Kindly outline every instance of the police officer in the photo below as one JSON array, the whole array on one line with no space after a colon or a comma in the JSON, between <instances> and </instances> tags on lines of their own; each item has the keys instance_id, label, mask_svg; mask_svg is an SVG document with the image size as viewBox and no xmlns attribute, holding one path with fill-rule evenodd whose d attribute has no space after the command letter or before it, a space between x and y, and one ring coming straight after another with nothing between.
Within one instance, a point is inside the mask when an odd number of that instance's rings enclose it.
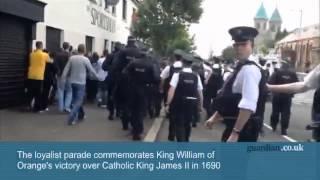
<instances>
[{"instance_id":1,"label":"police officer","mask_svg":"<svg viewBox=\"0 0 320 180\"><path fill-rule=\"evenodd\" d=\"M208 98L206 99L208 100L204 100L204 107L206 109L207 113L207 118L211 117L215 111L213 100L216 98L218 91L219 90L220 90L223 84L222 70L219 64L214 64L213 67L213 71L211 75L205 88L204 97L205 95L204 99ZM207 104L205 104L206 101Z\"/></svg>"},{"instance_id":2,"label":"police officer","mask_svg":"<svg viewBox=\"0 0 320 180\"><path fill-rule=\"evenodd\" d=\"M114 118L115 104L114 92L115 88L116 78L114 66L116 60L118 59L121 48L121 44L120 42L116 42L115 45L114 50L111 54L107 56L102 66L103 70L107 71L108 73L108 75L105 81L106 84L108 89L108 94L107 107L109 111L109 115L108 119L111 120L115 119Z\"/></svg>"},{"instance_id":3,"label":"police officer","mask_svg":"<svg viewBox=\"0 0 320 180\"><path fill-rule=\"evenodd\" d=\"M148 90L148 85L155 83L160 81L160 72L156 68L156 67L152 61L150 56L146 55L147 51L144 49L138 58L133 60L126 68L124 72L128 74L129 82L128 80L129 86L128 99L129 101L128 106L130 117L130 121L132 126L132 130L133 140L141 140L141 135L143 132L143 119L146 113L147 107L147 99L146 94Z\"/></svg>"},{"instance_id":4,"label":"police officer","mask_svg":"<svg viewBox=\"0 0 320 180\"><path fill-rule=\"evenodd\" d=\"M150 84L148 84L148 110L150 118L152 118L160 116L161 107L162 101L162 95L159 90L160 82L160 65L159 61L154 55L150 54L148 54L148 58L152 63L154 67L154 69L159 76L158 79L159 81L154 82Z\"/></svg>"},{"instance_id":5,"label":"police officer","mask_svg":"<svg viewBox=\"0 0 320 180\"><path fill-rule=\"evenodd\" d=\"M161 73L160 76L161 77L160 92L163 94L165 102L167 100L167 96L170 85L170 82L174 73L178 72L182 70L182 57L185 53L185 52L179 49L176 49L174 52L174 63L171 65L167 65ZM174 128L175 126L173 121L169 114L167 114L167 116L169 119L169 131L168 140L170 141L174 141L175 137L175 130Z\"/></svg>"},{"instance_id":6,"label":"police officer","mask_svg":"<svg viewBox=\"0 0 320 180\"><path fill-rule=\"evenodd\" d=\"M313 138L319 142L320 142L320 115L319 111L317 107L319 103L319 98L316 96L319 96L320 89L320 65L317 65L312 71L308 73L304 79L304 81L300 82L286 84L278 85L272 85L268 84L267 86L270 91L276 93L287 93L291 94L296 93L302 93L313 89L317 89L316 93L314 95L313 107L312 111L313 115L312 119L313 123L312 124L307 126L308 129L313 130Z\"/></svg>"},{"instance_id":7,"label":"police officer","mask_svg":"<svg viewBox=\"0 0 320 180\"><path fill-rule=\"evenodd\" d=\"M287 130L289 126L290 114L293 94L273 93L272 102L272 103L271 126L274 132L276 131L278 122L279 122L279 117L281 114L281 134L283 135L287 135ZM272 84L277 85L298 82L298 78L296 73L294 71L290 70L290 67L288 63L284 62L282 62L281 67L279 70L274 72L271 76L269 80L269 84Z\"/></svg>"},{"instance_id":8,"label":"police officer","mask_svg":"<svg viewBox=\"0 0 320 180\"><path fill-rule=\"evenodd\" d=\"M185 54L183 57L183 69L179 73L175 73L172 78L170 82L170 87L167 100L166 107L166 111L170 110L170 115L175 126L174 131L178 142L188 142L191 132L191 124L193 119L194 114L202 107L203 101L203 97L202 93L203 87L199 75L192 71L191 66L194 59L191 55Z\"/></svg>"},{"instance_id":9,"label":"police officer","mask_svg":"<svg viewBox=\"0 0 320 180\"><path fill-rule=\"evenodd\" d=\"M193 55L194 61L192 64L192 71L198 74L200 78L201 82L204 87L203 88L203 93L204 99L203 101L204 107L207 103L207 99L206 94L204 94L205 91L206 77L205 75L207 74L204 67L205 67L203 60L199 55L195 54ZM199 111L195 111L193 116L192 127L197 127L197 124L200 120L200 113Z\"/></svg>"},{"instance_id":10,"label":"police officer","mask_svg":"<svg viewBox=\"0 0 320 180\"><path fill-rule=\"evenodd\" d=\"M130 36L129 35L127 45L124 49L120 50L118 59L115 62L114 66L115 76L117 77L116 84L116 88L115 92L117 107L120 112L120 117L122 121L122 126L123 130L128 130L129 126L130 114L128 104L128 98L129 100L128 93L130 89L129 90L128 84L129 82L128 75L123 73L123 71L131 61L139 57L140 55L140 51L136 45L136 41L134 37Z\"/></svg>"},{"instance_id":11,"label":"police officer","mask_svg":"<svg viewBox=\"0 0 320 180\"><path fill-rule=\"evenodd\" d=\"M224 84L221 91L216 99L217 107L217 112L205 123L210 129L215 122L223 119L226 126L222 136L222 141L234 142L238 141L251 142L257 141L259 134L262 117L262 106L265 103L263 98L265 81L263 76L263 72L255 62L248 60L253 51L254 43L254 38L257 36L258 32L255 28L249 27L236 27L229 30L229 32L235 42L233 45L236 53L236 57L238 61L234 71L228 78Z\"/></svg>"},{"instance_id":12,"label":"police officer","mask_svg":"<svg viewBox=\"0 0 320 180\"><path fill-rule=\"evenodd\" d=\"M194 62L192 64L192 70L197 73L200 77L202 83L204 86L206 78L205 77L205 72L203 60L199 55L194 55L193 58L194 58Z\"/></svg>"}]
</instances>

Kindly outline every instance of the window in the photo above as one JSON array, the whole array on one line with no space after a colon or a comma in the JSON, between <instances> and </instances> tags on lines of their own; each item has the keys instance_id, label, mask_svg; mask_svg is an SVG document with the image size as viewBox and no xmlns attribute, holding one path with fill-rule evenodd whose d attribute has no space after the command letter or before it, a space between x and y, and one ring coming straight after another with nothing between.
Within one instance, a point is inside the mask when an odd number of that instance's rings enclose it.
<instances>
[{"instance_id":1,"label":"window","mask_svg":"<svg viewBox=\"0 0 320 180\"><path fill-rule=\"evenodd\" d=\"M86 51L89 52L93 52L93 37L89 36L86 36L85 43L86 47Z\"/></svg>"},{"instance_id":2,"label":"window","mask_svg":"<svg viewBox=\"0 0 320 180\"><path fill-rule=\"evenodd\" d=\"M91 2L95 4L97 4L96 0L88 0Z\"/></svg>"},{"instance_id":3,"label":"window","mask_svg":"<svg viewBox=\"0 0 320 180\"><path fill-rule=\"evenodd\" d=\"M113 40L111 43L111 51L113 51L115 46L115 42Z\"/></svg>"},{"instance_id":4,"label":"window","mask_svg":"<svg viewBox=\"0 0 320 180\"><path fill-rule=\"evenodd\" d=\"M109 47L109 40L105 40L104 43L104 49L107 49L108 51Z\"/></svg>"},{"instance_id":5,"label":"window","mask_svg":"<svg viewBox=\"0 0 320 180\"><path fill-rule=\"evenodd\" d=\"M51 52L56 52L60 51L61 46L62 32L60 29L52 28L54 27L48 27L47 25L46 30L46 49Z\"/></svg>"},{"instance_id":6,"label":"window","mask_svg":"<svg viewBox=\"0 0 320 180\"><path fill-rule=\"evenodd\" d=\"M256 23L256 28L259 29L260 29L260 24L258 23Z\"/></svg>"},{"instance_id":7,"label":"window","mask_svg":"<svg viewBox=\"0 0 320 180\"><path fill-rule=\"evenodd\" d=\"M272 32L275 32L276 31L275 26L276 25L271 25L271 28L270 28Z\"/></svg>"},{"instance_id":8,"label":"window","mask_svg":"<svg viewBox=\"0 0 320 180\"><path fill-rule=\"evenodd\" d=\"M114 6L112 6L112 13L115 17L116 15L116 5Z\"/></svg>"},{"instance_id":9,"label":"window","mask_svg":"<svg viewBox=\"0 0 320 180\"><path fill-rule=\"evenodd\" d=\"M127 20L127 0L123 0L122 13L123 20Z\"/></svg>"},{"instance_id":10,"label":"window","mask_svg":"<svg viewBox=\"0 0 320 180\"><path fill-rule=\"evenodd\" d=\"M108 6L109 8L108 4L108 0L105 0L105 10L108 11Z\"/></svg>"}]
</instances>

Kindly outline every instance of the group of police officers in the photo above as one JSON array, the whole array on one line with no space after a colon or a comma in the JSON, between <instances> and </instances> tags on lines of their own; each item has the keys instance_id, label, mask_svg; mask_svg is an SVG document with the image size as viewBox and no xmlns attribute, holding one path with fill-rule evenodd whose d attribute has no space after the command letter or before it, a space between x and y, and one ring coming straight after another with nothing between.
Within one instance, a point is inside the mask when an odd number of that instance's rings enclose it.
<instances>
[{"instance_id":1,"label":"group of police officers","mask_svg":"<svg viewBox=\"0 0 320 180\"><path fill-rule=\"evenodd\" d=\"M251 59L254 46L254 38L259 34L255 28L242 26L230 29L229 32L234 42L233 46L236 53L236 61L232 73L223 81L222 69L218 62L211 67L203 61L201 57L190 54L178 49L174 51L174 62L162 69L157 59L148 53L147 49L137 47L135 38L130 36L126 47L121 50L119 42L115 44L115 50L107 58L103 65L103 69L109 73L105 81L108 85L109 96L108 100L109 120L113 120L115 115L121 119L123 129L128 130L131 124L133 140L141 140L143 129L143 120L148 110L150 117L159 116L162 102L166 111L169 122L168 141L189 142L192 126L196 127L200 117L200 113L204 107L207 113L208 119L205 124L210 129L215 123L222 121L226 125L221 140L230 142L237 141L253 142L257 141L263 125L263 118L268 89L276 91L276 86L267 85L268 78L264 70ZM271 125L275 131L281 113L282 134L285 135L289 124L291 100L292 95L277 94L273 100L273 112L271 118ZM269 84L283 84L297 81L296 74L283 67L279 72L271 75Z\"/></svg>"}]
</instances>

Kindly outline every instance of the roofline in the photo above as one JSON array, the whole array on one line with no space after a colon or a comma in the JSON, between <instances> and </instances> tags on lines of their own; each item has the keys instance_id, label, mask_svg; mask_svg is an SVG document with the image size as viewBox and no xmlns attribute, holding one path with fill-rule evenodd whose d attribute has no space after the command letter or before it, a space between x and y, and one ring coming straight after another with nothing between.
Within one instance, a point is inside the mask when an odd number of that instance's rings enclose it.
<instances>
[{"instance_id":1,"label":"roofline","mask_svg":"<svg viewBox=\"0 0 320 180\"><path fill-rule=\"evenodd\" d=\"M269 20L269 18L256 17L255 16L254 20Z\"/></svg>"},{"instance_id":2,"label":"roofline","mask_svg":"<svg viewBox=\"0 0 320 180\"><path fill-rule=\"evenodd\" d=\"M47 4L48 3L37 0L24 0L27 1L38 4L39 5L46 6Z\"/></svg>"},{"instance_id":3,"label":"roofline","mask_svg":"<svg viewBox=\"0 0 320 180\"><path fill-rule=\"evenodd\" d=\"M320 36L312 36L314 37L303 38L290 41L288 41L280 42L280 41L275 44L279 45L282 45L288 43L296 43L302 41L307 41L315 39L320 38Z\"/></svg>"},{"instance_id":4,"label":"roofline","mask_svg":"<svg viewBox=\"0 0 320 180\"><path fill-rule=\"evenodd\" d=\"M271 19L268 21L273 22L278 22L282 23L282 20L271 20Z\"/></svg>"}]
</instances>

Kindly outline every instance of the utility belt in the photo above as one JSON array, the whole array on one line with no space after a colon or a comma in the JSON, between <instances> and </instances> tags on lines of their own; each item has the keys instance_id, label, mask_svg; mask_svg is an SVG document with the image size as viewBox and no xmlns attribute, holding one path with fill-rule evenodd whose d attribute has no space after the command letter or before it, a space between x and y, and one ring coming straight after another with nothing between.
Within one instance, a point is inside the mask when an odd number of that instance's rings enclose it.
<instances>
[{"instance_id":1,"label":"utility belt","mask_svg":"<svg viewBox=\"0 0 320 180\"><path fill-rule=\"evenodd\" d=\"M196 108L199 102L198 98L196 97L186 96L188 97L184 97L174 98L172 104L171 106L170 104L170 109L173 111L182 111L186 110L187 106L188 108L192 107L191 108L195 107Z\"/></svg>"}]
</instances>

